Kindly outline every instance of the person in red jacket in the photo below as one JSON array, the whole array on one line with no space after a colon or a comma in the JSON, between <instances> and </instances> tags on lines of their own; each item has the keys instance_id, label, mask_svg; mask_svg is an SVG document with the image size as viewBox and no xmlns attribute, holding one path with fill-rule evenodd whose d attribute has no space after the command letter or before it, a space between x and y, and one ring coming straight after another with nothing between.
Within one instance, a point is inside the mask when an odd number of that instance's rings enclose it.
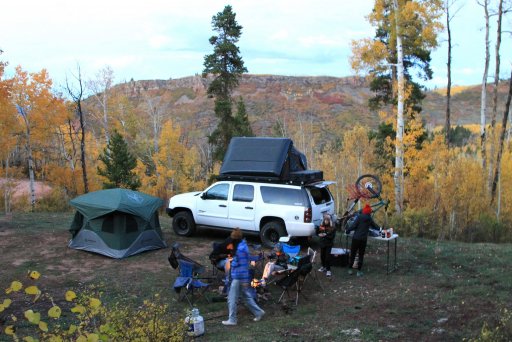
<instances>
[{"instance_id":1,"label":"person in red jacket","mask_svg":"<svg viewBox=\"0 0 512 342\"><path fill-rule=\"evenodd\" d=\"M374 221L371 215L372 214L372 210L369 204L366 204L362 210L362 212L356 216L356 218L354 222L351 226L346 232L347 234L354 230L352 241L350 256L349 269L348 273L351 274L353 273L352 269L352 265L354 264L356 253L358 253L358 269L357 276L359 277L363 275L362 269L364 256L367 243L367 238L369 233L369 229L372 228L379 229L379 227Z\"/></svg>"}]
</instances>

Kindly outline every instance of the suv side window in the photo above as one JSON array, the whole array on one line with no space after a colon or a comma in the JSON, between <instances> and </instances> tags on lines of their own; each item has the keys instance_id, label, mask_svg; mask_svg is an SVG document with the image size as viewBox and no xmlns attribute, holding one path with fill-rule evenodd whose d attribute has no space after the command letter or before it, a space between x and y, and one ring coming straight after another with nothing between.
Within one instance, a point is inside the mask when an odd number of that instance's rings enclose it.
<instances>
[{"instance_id":1,"label":"suv side window","mask_svg":"<svg viewBox=\"0 0 512 342\"><path fill-rule=\"evenodd\" d=\"M274 187L262 186L260 187L262 198L264 203L273 204L287 205L298 206L308 206L309 204L305 195L304 191L301 189L284 188Z\"/></svg>"},{"instance_id":2,"label":"suv side window","mask_svg":"<svg viewBox=\"0 0 512 342\"><path fill-rule=\"evenodd\" d=\"M236 184L234 187L233 197L233 201L242 202L252 202L254 198L254 187L251 185Z\"/></svg>"},{"instance_id":3,"label":"suv side window","mask_svg":"<svg viewBox=\"0 0 512 342\"><path fill-rule=\"evenodd\" d=\"M309 190L313 199L313 200L316 205L327 203L331 201L332 199L330 193L327 188L323 188L311 187Z\"/></svg>"},{"instance_id":4,"label":"suv side window","mask_svg":"<svg viewBox=\"0 0 512 342\"><path fill-rule=\"evenodd\" d=\"M228 196L229 188L229 184L218 184L210 189L204 194L202 198L206 200L227 200Z\"/></svg>"}]
</instances>

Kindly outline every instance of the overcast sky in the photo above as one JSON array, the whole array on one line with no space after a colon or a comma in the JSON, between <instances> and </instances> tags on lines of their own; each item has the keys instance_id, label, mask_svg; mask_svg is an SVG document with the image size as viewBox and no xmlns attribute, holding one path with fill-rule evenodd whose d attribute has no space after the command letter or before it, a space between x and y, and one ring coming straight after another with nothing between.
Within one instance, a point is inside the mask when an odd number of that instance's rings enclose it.
<instances>
[{"instance_id":1,"label":"overcast sky","mask_svg":"<svg viewBox=\"0 0 512 342\"><path fill-rule=\"evenodd\" d=\"M56 86L63 85L66 76L71 77L79 63L84 79L92 79L98 71L108 65L113 69L116 83L130 80L165 79L189 76L202 72L204 55L213 52L208 40L212 35L211 18L228 4L232 5L238 23L244 27L239 44L241 55L250 74L272 74L298 76L348 76L353 74L349 66L350 40L374 36L374 30L365 19L371 10L374 0L234 0L230 1L212 0L150 0L142 1L122 0L55 1L43 0L7 0L2 2L0 18L0 47L4 52L0 59L8 62L7 76L11 76L16 65L30 72L36 72L46 67ZM483 70L483 9L473 0L458 0L460 10L452 21L453 53L452 83L462 85L477 84L481 82ZM434 79L426 84L429 88L446 86L446 45L443 41L433 56ZM502 78L509 78L512 53L511 37L508 33L503 36L502 59ZM504 30L510 30L511 19L504 20ZM490 36L495 37L494 26ZM491 48L494 53L494 39Z\"/></svg>"}]
</instances>

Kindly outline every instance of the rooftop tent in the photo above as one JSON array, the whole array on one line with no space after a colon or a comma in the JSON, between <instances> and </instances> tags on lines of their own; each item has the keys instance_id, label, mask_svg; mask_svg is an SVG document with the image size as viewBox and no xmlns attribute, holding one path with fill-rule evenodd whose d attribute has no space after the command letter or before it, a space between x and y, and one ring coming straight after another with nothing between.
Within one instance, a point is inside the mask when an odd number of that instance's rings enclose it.
<instances>
[{"instance_id":1,"label":"rooftop tent","mask_svg":"<svg viewBox=\"0 0 512 342\"><path fill-rule=\"evenodd\" d=\"M307 169L307 162L304 155L293 147L292 139L286 138L256 137L233 137L230 142L221 167L219 179L228 179L232 176L247 176L267 178L270 180L284 180L288 179L291 172L303 171Z\"/></svg>"},{"instance_id":2,"label":"rooftop tent","mask_svg":"<svg viewBox=\"0 0 512 342\"><path fill-rule=\"evenodd\" d=\"M72 237L68 245L71 248L90 251L114 258L124 258L145 251L167 247L160 226L157 209L164 203L161 199L140 192L124 189L109 189L88 193L71 200L71 205L77 209L70 230Z\"/></svg>"}]
</instances>

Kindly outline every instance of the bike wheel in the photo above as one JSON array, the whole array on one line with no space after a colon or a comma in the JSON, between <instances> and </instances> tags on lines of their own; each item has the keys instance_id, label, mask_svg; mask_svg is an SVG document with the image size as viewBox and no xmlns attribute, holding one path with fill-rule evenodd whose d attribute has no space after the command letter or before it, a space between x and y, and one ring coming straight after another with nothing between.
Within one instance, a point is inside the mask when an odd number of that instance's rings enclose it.
<instances>
[{"instance_id":1,"label":"bike wheel","mask_svg":"<svg viewBox=\"0 0 512 342\"><path fill-rule=\"evenodd\" d=\"M366 174L359 177L356 181L356 186L360 192L365 193L367 198L375 198L379 197L382 190L382 185L379 178L376 175Z\"/></svg>"}]
</instances>

